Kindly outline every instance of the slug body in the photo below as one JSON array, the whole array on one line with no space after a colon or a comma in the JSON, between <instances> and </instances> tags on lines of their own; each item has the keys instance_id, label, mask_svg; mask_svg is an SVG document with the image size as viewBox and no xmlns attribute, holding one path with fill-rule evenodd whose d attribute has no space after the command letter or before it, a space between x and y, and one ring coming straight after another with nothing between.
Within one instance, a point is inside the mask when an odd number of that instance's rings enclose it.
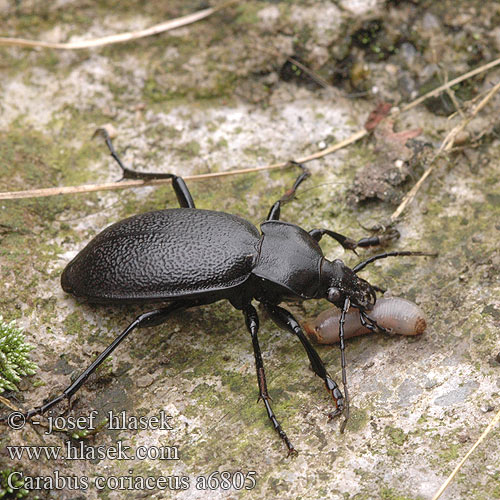
<instances>
[{"instance_id":1,"label":"slug body","mask_svg":"<svg viewBox=\"0 0 500 500\"><path fill-rule=\"evenodd\" d=\"M393 333L409 336L418 335L424 332L427 324L425 315L419 306L408 300L397 297L385 297L377 300L373 308L368 314L377 324ZM313 320L303 324L304 328L310 337L320 344L331 344L339 341L339 327L340 311L336 308L331 308L324 311ZM344 329L345 338L371 333L368 328L364 327L361 323L358 309L351 308L346 315Z\"/></svg>"}]
</instances>

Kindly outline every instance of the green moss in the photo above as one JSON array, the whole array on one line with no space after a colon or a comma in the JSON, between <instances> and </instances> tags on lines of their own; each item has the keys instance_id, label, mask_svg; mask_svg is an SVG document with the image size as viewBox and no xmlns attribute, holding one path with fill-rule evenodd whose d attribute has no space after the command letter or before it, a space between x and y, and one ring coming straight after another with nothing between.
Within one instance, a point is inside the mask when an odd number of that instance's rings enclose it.
<instances>
[{"instance_id":1,"label":"green moss","mask_svg":"<svg viewBox=\"0 0 500 500\"><path fill-rule=\"evenodd\" d=\"M0 499L10 500L17 499L21 499L26 497L29 495L29 491L23 488L24 483L24 479L19 479L19 474L15 474L11 476L14 473L21 472L16 469L8 468L0 471ZM39 497L37 496L31 498L36 499ZM14 487L12 489L9 483Z\"/></svg>"},{"instance_id":2,"label":"green moss","mask_svg":"<svg viewBox=\"0 0 500 500\"><path fill-rule=\"evenodd\" d=\"M390 438L393 443L399 446L403 445L407 439L407 435L402 429L394 427L388 426L386 426L385 430L385 434Z\"/></svg>"},{"instance_id":3,"label":"green moss","mask_svg":"<svg viewBox=\"0 0 500 500\"><path fill-rule=\"evenodd\" d=\"M48 50L42 52L39 57L38 61L40 65L49 70L55 70L59 64L60 60L58 56L58 51L52 51Z\"/></svg>"},{"instance_id":4,"label":"green moss","mask_svg":"<svg viewBox=\"0 0 500 500\"><path fill-rule=\"evenodd\" d=\"M252 159L258 159L264 157L268 157L269 155L269 148L266 147L261 145L261 146L254 147L256 146L249 147L244 149L243 152Z\"/></svg>"},{"instance_id":5,"label":"green moss","mask_svg":"<svg viewBox=\"0 0 500 500\"><path fill-rule=\"evenodd\" d=\"M169 91L162 87L153 76L149 76L146 80L144 84L143 91L143 97L147 100L153 103L161 103L168 100L185 96L187 94L184 92L177 92Z\"/></svg>"},{"instance_id":6,"label":"green moss","mask_svg":"<svg viewBox=\"0 0 500 500\"><path fill-rule=\"evenodd\" d=\"M12 125L7 132L0 132L0 162L3 173L2 180L5 190L13 190L48 187L63 185L79 184L89 180L85 168L89 161L96 157L95 146L88 140L84 141L82 149L78 151L67 146L68 139L74 137L73 133L69 134L69 130L63 126L57 140L32 129L21 121ZM9 202L9 213L8 226L15 228L22 227L25 231L29 231L35 221L30 220L34 216L38 217L50 227L49 223L53 221L59 213L71 207L81 207L82 197L57 196L56 197L38 198L31 200L16 200ZM78 126L78 122L72 120L72 127ZM22 166L22 175L20 175L20 166ZM87 134L81 134L84 139Z\"/></svg>"},{"instance_id":7,"label":"green moss","mask_svg":"<svg viewBox=\"0 0 500 500\"><path fill-rule=\"evenodd\" d=\"M181 153L181 158L185 161L199 156L200 150L201 148L198 142L194 140L192 140L185 143L179 145L178 147Z\"/></svg>"},{"instance_id":8,"label":"green moss","mask_svg":"<svg viewBox=\"0 0 500 500\"><path fill-rule=\"evenodd\" d=\"M396 491L392 488L387 487L383 487L380 491L380 498L383 500L415 500L420 498L422 497L411 497L404 495L403 495Z\"/></svg>"},{"instance_id":9,"label":"green moss","mask_svg":"<svg viewBox=\"0 0 500 500\"><path fill-rule=\"evenodd\" d=\"M197 401L197 405L201 404L211 408L217 407L218 403L218 397L214 393L212 388L209 384L201 383L196 386L196 387L191 393L192 398Z\"/></svg>"},{"instance_id":10,"label":"green moss","mask_svg":"<svg viewBox=\"0 0 500 500\"><path fill-rule=\"evenodd\" d=\"M235 20L235 24L245 25L249 25L258 23L259 21L258 13L265 5L261 2L245 2L237 5L237 16Z\"/></svg>"},{"instance_id":11,"label":"green moss","mask_svg":"<svg viewBox=\"0 0 500 500\"><path fill-rule=\"evenodd\" d=\"M360 431L365 427L369 420L369 414L370 416L369 410L360 408L351 409L351 413L349 419L347 428L351 432L356 433Z\"/></svg>"},{"instance_id":12,"label":"green moss","mask_svg":"<svg viewBox=\"0 0 500 500\"><path fill-rule=\"evenodd\" d=\"M36 364L28 359L28 354L34 347L26 343L24 335L21 329L15 326L15 321L6 323L0 314L0 393L5 390L18 391L17 384L23 376L33 375L38 367Z\"/></svg>"},{"instance_id":13,"label":"green moss","mask_svg":"<svg viewBox=\"0 0 500 500\"><path fill-rule=\"evenodd\" d=\"M218 140L216 144L214 144L214 146L217 150L226 149L227 149L229 145L228 141L224 138L221 138L223 139Z\"/></svg>"},{"instance_id":14,"label":"green moss","mask_svg":"<svg viewBox=\"0 0 500 500\"><path fill-rule=\"evenodd\" d=\"M77 335L81 333L82 329L83 316L80 310L76 310L71 313L67 315L63 322L64 327L63 331L68 335Z\"/></svg>"},{"instance_id":15,"label":"green moss","mask_svg":"<svg viewBox=\"0 0 500 500\"><path fill-rule=\"evenodd\" d=\"M448 443L445 448L443 444L445 443L441 442L441 450L438 454L439 459L443 462L448 464L454 461L460 457L460 453L461 447L458 443Z\"/></svg>"}]
</instances>

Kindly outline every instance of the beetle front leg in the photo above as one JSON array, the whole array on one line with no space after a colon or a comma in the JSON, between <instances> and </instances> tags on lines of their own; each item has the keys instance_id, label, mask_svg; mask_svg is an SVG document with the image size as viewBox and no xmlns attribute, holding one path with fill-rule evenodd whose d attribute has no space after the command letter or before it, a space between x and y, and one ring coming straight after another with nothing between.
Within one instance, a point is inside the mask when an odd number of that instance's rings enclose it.
<instances>
[{"instance_id":1,"label":"beetle front leg","mask_svg":"<svg viewBox=\"0 0 500 500\"><path fill-rule=\"evenodd\" d=\"M251 334L255 360L259 390L259 401L261 398L264 403L269 418L274 428L286 445L288 449L288 455L295 455L297 452L289 440L286 434L281 427L275 416L269 401L271 399L268 392L263 363L258 338L259 320L256 309L250 304L244 308L245 319L247 328Z\"/></svg>"},{"instance_id":2,"label":"beetle front leg","mask_svg":"<svg viewBox=\"0 0 500 500\"><path fill-rule=\"evenodd\" d=\"M341 234L324 228L310 230L309 235L319 242L323 236L327 235L335 240L346 250L351 250L356 254L356 247L364 248L383 245L390 241L399 238L400 234L397 230L393 229L386 231L386 233L376 236L362 238L357 241Z\"/></svg>"},{"instance_id":3,"label":"beetle front leg","mask_svg":"<svg viewBox=\"0 0 500 500\"><path fill-rule=\"evenodd\" d=\"M130 169L124 165L115 150L110 137L106 129L102 128L98 128L93 136L100 135L104 138L111 155L121 168L123 175L122 179L142 179L146 180L159 179L172 179L172 185L179 203L182 208L195 208L195 205L189 190L184 180L180 177L174 174L168 173L162 173L140 172Z\"/></svg>"},{"instance_id":4,"label":"beetle front leg","mask_svg":"<svg viewBox=\"0 0 500 500\"><path fill-rule=\"evenodd\" d=\"M390 334L391 332L385 328L379 325L376 320L367 315L364 311L360 310L359 312L361 325L370 330L374 333L381 332L381 333Z\"/></svg>"},{"instance_id":5,"label":"beetle front leg","mask_svg":"<svg viewBox=\"0 0 500 500\"><path fill-rule=\"evenodd\" d=\"M321 358L308 340L298 322L289 311L281 307L270 304L264 304L266 309L273 320L278 326L289 331L298 337L302 344L306 352L314 372L317 375L324 381L326 389L330 392L336 406L335 411L329 416L332 417L344 413L345 404L345 400L338 386L328 373Z\"/></svg>"}]
</instances>

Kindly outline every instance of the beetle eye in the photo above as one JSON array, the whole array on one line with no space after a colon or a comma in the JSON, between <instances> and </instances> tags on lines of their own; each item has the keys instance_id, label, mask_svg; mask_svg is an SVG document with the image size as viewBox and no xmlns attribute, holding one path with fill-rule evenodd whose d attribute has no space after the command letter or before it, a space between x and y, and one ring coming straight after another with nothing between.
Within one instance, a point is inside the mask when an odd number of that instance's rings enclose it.
<instances>
[{"instance_id":1,"label":"beetle eye","mask_svg":"<svg viewBox=\"0 0 500 500\"><path fill-rule=\"evenodd\" d=\"M341 294L338 288L333 287L328 289L327 298L328 302L335 303L339 301L341 297Z\"/></svg>"}]
</instances>

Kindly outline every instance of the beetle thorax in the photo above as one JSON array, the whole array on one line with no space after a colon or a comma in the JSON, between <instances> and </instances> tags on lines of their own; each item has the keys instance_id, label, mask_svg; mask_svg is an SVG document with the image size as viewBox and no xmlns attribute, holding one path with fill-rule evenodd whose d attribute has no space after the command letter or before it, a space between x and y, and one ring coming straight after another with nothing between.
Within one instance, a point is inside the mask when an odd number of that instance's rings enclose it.
<instances>
[{"instance_id":1,"label":"beetle thorax","mask_svg":"<svg viewBox=\"0 0 500 500\"><path fill-rule=\"evenodd\" d=\"M267 221L261 225L262 237L257 260L251 274L266 281L265 289L273 289L271 293L276 293L274 289L279 289L282 296L292 296L305 299L316 298L320 285L320 268L323 255L318 243L303 229L295 225L280 221Z\"/></svg>"}]
</instances>

